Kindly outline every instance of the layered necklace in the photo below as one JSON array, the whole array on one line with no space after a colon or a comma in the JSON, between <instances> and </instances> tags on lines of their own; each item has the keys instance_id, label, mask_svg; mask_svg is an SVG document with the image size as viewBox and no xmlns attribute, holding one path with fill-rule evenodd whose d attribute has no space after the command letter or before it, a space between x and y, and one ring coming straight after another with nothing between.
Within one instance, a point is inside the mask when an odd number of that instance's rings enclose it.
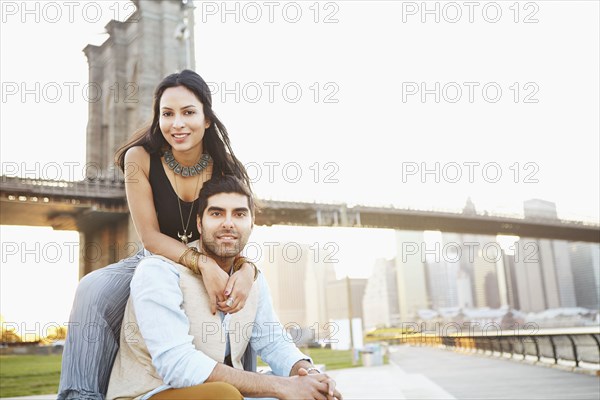
<instances>
[{"instance_id":1,"label":"layered necklace","mask_svg":"<svg viewBox=\"0 0 600 400\"><path fill-rule=\"evenodd\" d=\"M174 177L175 189L183 233L182 235L178 230L178 236L182 243L187 244L192 237L193 231L187 232L196 199L192 202L186 223L184 226L183 216L177 181L177 174L185 177L198 175L198 177L194 193L197 195L199 183L201 176L201 172L208 166L210 159L210 155L206 154L207 153L202 154L200 160L195 165L190 167L182 166L175 158L170 149L164 152L165 164L173 171Z\"/></svg>"}]
</instances>

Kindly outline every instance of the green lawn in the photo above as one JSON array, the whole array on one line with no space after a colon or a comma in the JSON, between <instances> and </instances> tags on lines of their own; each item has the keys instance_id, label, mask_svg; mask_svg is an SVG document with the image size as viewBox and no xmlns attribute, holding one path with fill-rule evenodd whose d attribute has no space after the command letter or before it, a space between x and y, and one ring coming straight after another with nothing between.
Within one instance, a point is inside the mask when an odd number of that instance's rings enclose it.
<instances>
[{"instance_id":1,"label":"green lawn","mask_svg":"<svg viewBox=\"0 0 600 400\"><path fill-rule=\"evenodd\" d=\"M323 364L326 366L326 370L331 370L361 366L363 366L359 358L356 365L352 366L352 354L351 350L334 350L321 348L303 348L301 351L312 358L315 364Z\"/></svg>"},{"instance_id":2,"label":"green lawn","mask_svg":"<svg viewBox=\"0 0 600 400\"><path fill-rule=\"evenodd\" d=\"M0 357L0 397L22 396L57 393L60 376L61 360L62 355L6 355ZM351 351L340 351L328 349L312 348L304 348L300 350L314 359L315 364L325 364L327 370L332 370L344 368L352 368ZM264 366L265 364L259 359L258 364ZM362 366L360 359L356 366ZM387 363L387 357L384 357L384 363Z\"/></svg>"},{"instance_id":3,"label":"green lawn","mask_svg":"<svg viewBox=\"0 0 600 400\"><path fill-rule=\"evenodd\" d=\"M59 384L62 355L4 355L0 357L0 397L8 397L57 393Z\"/></svg>"},{"instance_id":4,"label":"green lawn","mask_svg":"<svg viewBox=\"0 0 600 400\"><path fill-rule=\"evenodd\" d=\"M352 357L351 350L335 350L320 348L302 348L301 351L312 358L315 364L324 364L327 371L338 369L358 367L363 366L360 357L356 365L352 365ZM260 366L267 366L259 357L258 364ZM384 363L388 364L387 356L384 356Z\"/></svg>"}]
</instances>

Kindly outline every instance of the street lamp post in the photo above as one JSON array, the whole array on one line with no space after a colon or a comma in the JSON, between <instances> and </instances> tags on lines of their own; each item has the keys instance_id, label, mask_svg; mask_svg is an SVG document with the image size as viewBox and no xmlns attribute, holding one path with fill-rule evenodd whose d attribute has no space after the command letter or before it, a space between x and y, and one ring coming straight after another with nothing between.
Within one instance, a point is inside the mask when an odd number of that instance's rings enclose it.
<instances>
[{"instance_id":1,"label":"street lamp post","mask_svg":"<svg viewBox=\"0 0 600 400\"><path fill-rule=\"evenodd\" d=\"M353 324L352 325L353 317L352 297L351 295L352 293L349 276L347 274L346 279L347 294L348 302L348 313L350 333L350 346L352 358L352 365L357 365L357 359L355 355L354 341Z\"/></svg>"}]
</instances>

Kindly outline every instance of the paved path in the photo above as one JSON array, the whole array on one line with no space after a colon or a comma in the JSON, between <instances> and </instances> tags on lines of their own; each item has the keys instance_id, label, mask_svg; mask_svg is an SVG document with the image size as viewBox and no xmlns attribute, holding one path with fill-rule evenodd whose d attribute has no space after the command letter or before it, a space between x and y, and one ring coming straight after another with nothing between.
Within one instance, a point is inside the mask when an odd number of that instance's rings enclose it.
<instances>
[{"instance_id":1,"label":"paved path","mask_svg":"<svg viewBox=\"0 0 600 400\"><path fill-rule=\"evenodd\" d=\"M375 367L364 367L331 371L328 372L336 381L338 387L345 399L424 399L454 399L454 397L428 378L422 374L408 373L391 362L387 365Z\"/></svg>"},{"instance_id":2,"label":"paved path","mask_svg":"<svg viewBox=\"0 0 600 400\"><path fill-rule=\"evenodd\" d=\"M591 399L596 400L600 399L600 377L576 373L504 359L459 353L447 350L424 347L399 346L391 348L390 364L376 367L364 367L331 371L327 372L336 379L339 388L346 400L359 399L483 399ZM55 399L57 395L46 395L15 399L35 399L44 400Z\"/></svg>"},{"instance_id":3,"label":"paved path","mask_svg":"<svg viewBox=\"0 0 600 400\"><path fill-rule=\"evenodd\" d=\"M416 375L421 374L458 399L480 399L484 398L503 399L600 399L600 377L578 373L506 359L472 354L465 354L437 348L400 346L395 348L390 357L403 371L409 371Z\"/></svg>"}]
</instances>

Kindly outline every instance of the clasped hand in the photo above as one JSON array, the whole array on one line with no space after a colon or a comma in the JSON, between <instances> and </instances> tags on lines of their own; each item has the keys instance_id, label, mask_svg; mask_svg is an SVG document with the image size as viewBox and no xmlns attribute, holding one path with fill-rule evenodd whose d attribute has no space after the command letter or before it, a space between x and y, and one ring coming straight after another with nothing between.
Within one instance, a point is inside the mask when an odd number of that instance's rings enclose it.
<instances>
[{"instance_id":1,"label":"clasped hand","mask_svg":"<svg viewBox=\"0 0 600 400\"><path fill-rule=\"evenodd\" d=\"M227 313L232 314L241 310L244 306L247 299L254 280L254 273L252 268L243 267L239 270L230 276L210 257L203 256L202 260L205 266L202 271L202 278L210 300L210 305L211 313L215 314L217 310Z\"/></svg>"},{"instance_id":2,"label":"clasped hand","mask_svg":"<svg viewBox=\"0 0 600 400\"><path fill-rule=\"evenodd\" d=\"M336 382L328 375L324 373L308 373L305 368L298 369L298 375L287 378L290 379L289 385L286 385L286 391L281 399L303 399L326 400L344 400L341 394L336 388Z\"/></svg>"}]
</instances>

